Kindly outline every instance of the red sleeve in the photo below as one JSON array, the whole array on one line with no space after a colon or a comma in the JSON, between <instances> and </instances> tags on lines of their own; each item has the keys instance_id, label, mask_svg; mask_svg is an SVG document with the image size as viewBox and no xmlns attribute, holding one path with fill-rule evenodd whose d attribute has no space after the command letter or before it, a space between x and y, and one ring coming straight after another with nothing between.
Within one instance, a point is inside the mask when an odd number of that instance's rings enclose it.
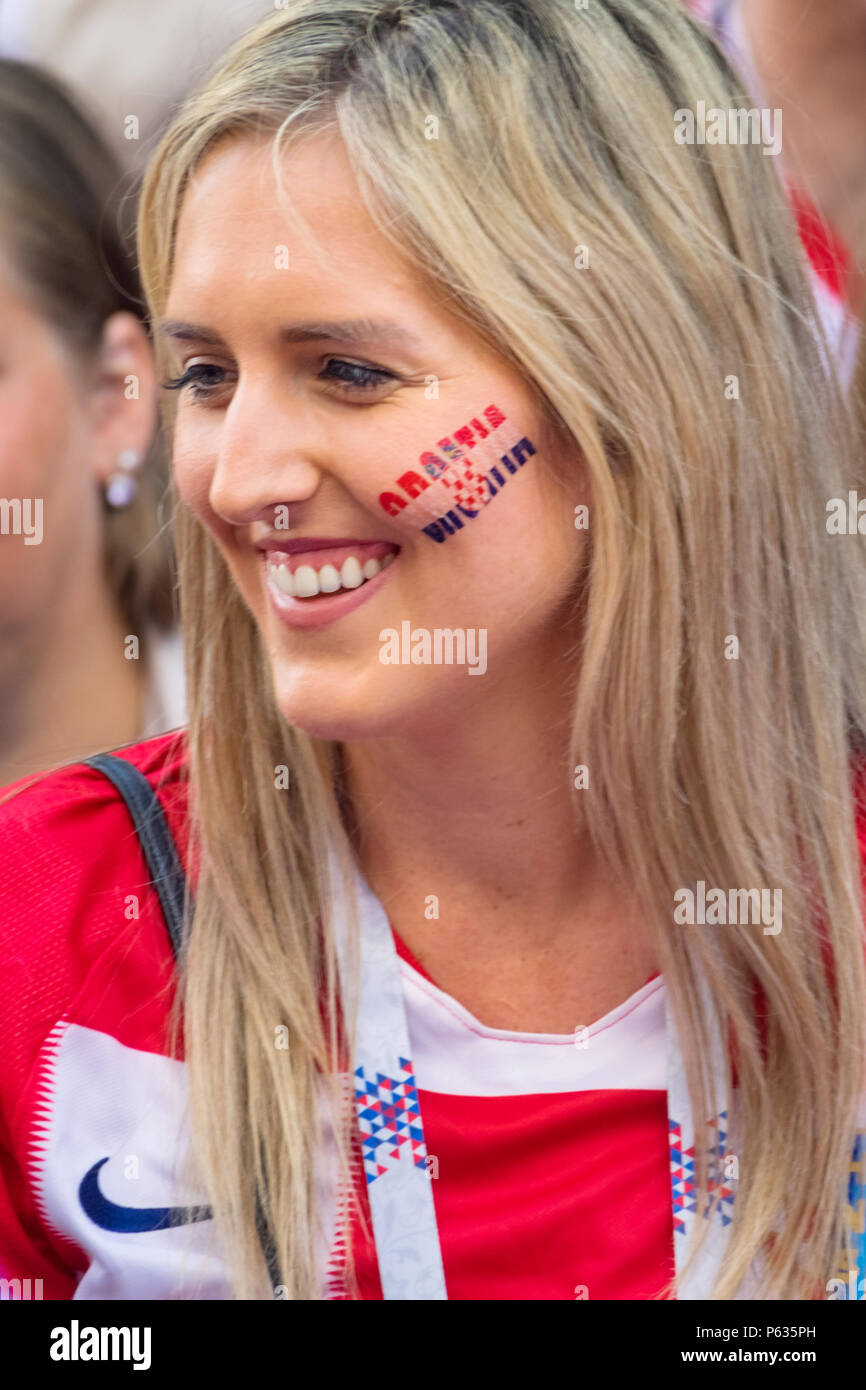
<instances>
[{"instance_id":1,"label":"red sleeve","mask_svg":"<svg viewBox=\"0 0 866 1390\"><path fill-rule=\"evenodd\" d=\"M88 1257L44 1220L29 1176L41 1118L51 1101L40 1086L41 1069L66 1019L91 1024L137 1046L162 1051L164 1026L174 978L174 964L162 915L126 806L110 782L96 770L76 764L5 790L0 812L0 862L3 866L0 917L0 1168L0 1278L30 1281L31 1298L71 1299ZM185 742L174 733L117 752L142 770L157 790L183 859L186 853ZM140 897L139 917L133 922L125 918L122 905L131 890Z\"/></svg>"},{"instance_id":2,"label":"red sleeve","mask_svg":"<svg viewBox=\"0 0 866 1390\"><path fill-rule=\"evenodd\" d=\"M5 1124L0 1116L0 1277L7 1281L20 1281L15 1292L7 1292L7 1297L59 1300L72 1298L79 1276L86 1266L86 1257L79 1251L77 1260L71 1251L66 1255L54 1244L43 1226L19 1162L10 1147Z\"/></svg>"}]
</instances>

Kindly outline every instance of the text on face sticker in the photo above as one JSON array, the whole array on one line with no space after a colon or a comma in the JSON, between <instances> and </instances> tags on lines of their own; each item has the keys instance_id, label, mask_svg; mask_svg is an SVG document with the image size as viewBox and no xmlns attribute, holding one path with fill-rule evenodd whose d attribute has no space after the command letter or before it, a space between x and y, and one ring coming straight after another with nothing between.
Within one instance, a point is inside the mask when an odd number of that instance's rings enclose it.
<instances>
[{"instance_id":1,"label":"text on face sticker","mask_svg":"<svg viewBox=\"0 0 866 1390\"><path fill-rule=\"evenodd\" d=\"M420 454L418 470L410 469L397 479L393 490L380 493L379 503L389 516L400 516L402 522L414 522L437 544L464 527L464 518L473 520L537 450L525 436L514 440L505 415L496 405L490 405L452 435L438 441L434 449Z\"/></svg>"}]
</instances>

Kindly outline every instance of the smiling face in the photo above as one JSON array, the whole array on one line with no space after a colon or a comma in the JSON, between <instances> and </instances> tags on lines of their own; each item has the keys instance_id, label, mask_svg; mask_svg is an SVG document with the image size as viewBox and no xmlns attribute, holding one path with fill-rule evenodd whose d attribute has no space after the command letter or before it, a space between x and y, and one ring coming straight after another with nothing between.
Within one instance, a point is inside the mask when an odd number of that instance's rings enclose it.
<instances>
[{"instance_id":1,"label":"smiling face","mask_svg":"<svg viewBox=\"0 0 866 1390\"><path fill-rule=\"evenodd\" d=\"M560 457L525 380L446 308L374 224L361 198L342 141L318 134L295 146L284 158L283 179L308 230L301 234L280 206L271 166L271 140L229 139L212 150L189 184L180 216L174 269L164 325L180 387L174 438L174 467L180 494L209 529L267 643L278 705L289 722L320 737L343 739L419 729L421 722L454 717L525 688L526 676L562 664L574 641L572 593L582 553L572 511L584 499L573 461ZM410 632L487 630L487 678L469 679L467 664L390 664L385 653L408 622Z\"/></svg>"}]
</instances>

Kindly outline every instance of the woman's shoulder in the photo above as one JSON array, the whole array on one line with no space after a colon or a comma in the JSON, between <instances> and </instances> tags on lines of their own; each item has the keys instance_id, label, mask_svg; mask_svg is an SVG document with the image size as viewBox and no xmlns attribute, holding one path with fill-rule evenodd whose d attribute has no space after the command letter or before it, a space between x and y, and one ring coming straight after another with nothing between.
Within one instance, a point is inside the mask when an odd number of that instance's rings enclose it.
<instances>
[{"instance_id":1,"label":"woman's shoulder","mask_svg":"<svg viewBox=\"0 0 866 1390\"><path fill-rule=\"evenodd\" d=\"M6 788L0 811L0 1022L4 1038L3 1087L21 1085L47 1037L61 1023L72 1022L124 1035L131 1046L149 1046L149 1000L171 985L174 962L158 899L127 806L113 784L100 770L80 761ZM186 741L183 732L175 732L115 750L113 754L141 772L158 796L184 862L186 857Z\"/></svg>"},{"instance_id":2,"label":"woman's shoulder","mask_svg":"<svg viewBox=\"0 0 866 1390\"><path fill-rule=\"evenodd\" d=\"M41 880L33 870L33 857L44 864L52 881L57 879L61 864L69 878L92 874L93 862L123 854L124 844L130 841L131 824L124 800L112 782L98 768L82 760L13 784L0 792L0 874L4 882L2 921L16 886L27 893L41 886ZM187 749L185 730L174 731L113 750L111 756L129 764L143 775L158 797L172 829L185 851L186 829Z\"/></svg>"}]
</instances>

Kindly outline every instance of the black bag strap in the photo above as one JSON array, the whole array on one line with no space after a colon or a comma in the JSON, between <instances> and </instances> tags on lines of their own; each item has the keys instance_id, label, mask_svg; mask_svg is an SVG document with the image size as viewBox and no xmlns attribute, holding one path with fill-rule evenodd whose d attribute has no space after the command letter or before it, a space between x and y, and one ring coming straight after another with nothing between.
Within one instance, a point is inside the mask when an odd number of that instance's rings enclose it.
<instances>
[{"instance_id":1,"label":"black bag strap","mask_svg":"<svg viewBox=\"0 0 866 1390\"><path fill-rule=\"evenodd\" d=\"M160 902L170 942L176 960L181 946L186 878L168 822L156 792L149 781L140 770L126 760L109 753L99 753L83 760L85 764L102 773L116 788L127 806ZM266 1226L262 1206L257 1193L256 1216L259 1239L268 1267L272 1288L280 1286L282 1282L275 1251Z\"/></svg>"},{"instance_id":2,"label":"black bag strap","mask_svg":"<svg viewBox=\"0 0 866 1390\"><path fill-rule=\"evenodd\" d=\"M83 761L102 773L120 793L130 814L159 899L175 959L180 951L184 908L185 874L159 798L148 780L140 770L124 759L102 752Z\"/></svg>"}]
</instances>

